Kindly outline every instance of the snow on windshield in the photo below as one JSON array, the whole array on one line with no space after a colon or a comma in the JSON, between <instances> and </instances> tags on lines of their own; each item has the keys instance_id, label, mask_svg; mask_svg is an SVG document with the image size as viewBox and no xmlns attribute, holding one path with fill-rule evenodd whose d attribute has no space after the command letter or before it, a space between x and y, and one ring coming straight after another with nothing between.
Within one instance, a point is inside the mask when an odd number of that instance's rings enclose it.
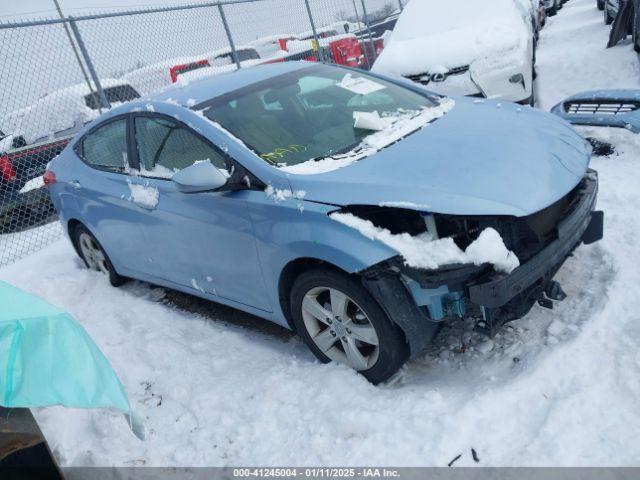
<instances>
[{"instance_id":1,"label":"snow on windshield","mask_svg":"<svg viewBox=\"0 0 640 480\"><path fill-rule=\"evenodd\" d=\"M295 165L280 167L287 172L297 174L316 174L330 171L347 166L361 159L371 155L425 126L449 112L455 106L455 101L449 98L443 98L437 107L427 107L420 111L401 111L395 116L387 115L381 119L387 121L388 127L365 137L361 143L348 152L320 159L314 159Z\"/></svg>"},{"instance_id":2,"label":"snow on windshield","mask_svg":"<svg viewBox=\"0 0 640 480\"><path fill-rule=\"evenodd\" d=\"M435 239L428 232L413 237L407 233L393 234L387 229L376 227L371 221L363 219L348 213L334 213L329 216L334 220L355 229L367 238L379 241L397 251L404 259L407 265L416 268L435 269L441 266L455 264L470 264L481 265L487 263L492 264L496 271L510 273L521 264L514 253L508 250L498 232L492 228L487 228L482 231L476 240L469 245L464 251L460 249L451 237Z\"/></svg>"},{"instance_id":3,"label":"snow on windshield","mask_svg":"<svg viewBox=\"0 0 640 480\"><path fill-rule=\"evenodd\" d=\"M241 141L267 163L292 173L318 173L339 168L368 155L404 137L444 114L452 108L454 101L429 95L363 72L357 73L323 65L316 65L293 71L256 83L213 101L201 113Z\"/></svg>"},{"instance_id":4,"label":"snow on windshield","mask_svg":"<svg viewBox=\"0 0 640 480\"><path fill-rule=\"evenodd\" d=\"M528 30L521 16L512 0L493 0L489 3L476 0L454 0L449 1L412 1L406 6L395 27L388 43L371 70L400 75L413 75L427 72L434 73L443 73L452 68L467 66L483 56L512 49L527 40Z\"/></svg>"}]
</instances>

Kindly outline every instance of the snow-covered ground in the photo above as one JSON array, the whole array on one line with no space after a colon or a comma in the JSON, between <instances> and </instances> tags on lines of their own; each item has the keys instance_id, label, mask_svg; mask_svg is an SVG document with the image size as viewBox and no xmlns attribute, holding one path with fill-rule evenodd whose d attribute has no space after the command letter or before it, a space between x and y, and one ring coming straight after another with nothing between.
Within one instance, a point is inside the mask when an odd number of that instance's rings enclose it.
<instances>
[{"instance_id":1,"label":"snow-covered ground","mask_svg":"<svg viewBox=\"0 0 640 480\"><path fill-rule=\"evenodd\" d=\"M296 337L242 313L135 282L113 290L102 277L83 268L66 240L0 270L0 278L41 296L72 313L82 323L113 364L148 432L145 442L134 437L118 413L51 408L34 411L61 465L445 465L461 453L456 465L475 465L470 452L474 448L482 465L633 465L640 461L640 250L638 246L640 191L638 184L640 137L625 131L589 129L584 133L611 140L616 146L617 154L592 161L601 178L600 207L606 212L605 239L597 244L580 248L557 275L570 297L551 311L537 307L524 319L507 326L492 342L470 332L470 325L454 324L444 330L429 354L408 364L394 382L377 388L343 366L319 364ZM640 87L639 61L628 44L604 51L607 33L593 0L571 0L542 33L538 55L538 94L544 109L575 91L596 87Z\"/></svg>"}]
</instances>

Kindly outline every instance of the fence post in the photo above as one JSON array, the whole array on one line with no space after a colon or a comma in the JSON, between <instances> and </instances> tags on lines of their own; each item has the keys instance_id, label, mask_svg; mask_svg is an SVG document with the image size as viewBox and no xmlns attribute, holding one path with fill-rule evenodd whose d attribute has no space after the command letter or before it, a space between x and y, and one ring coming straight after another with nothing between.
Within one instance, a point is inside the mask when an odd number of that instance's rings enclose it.
<instances>
[{"instance_id":1,"label":"fence post","mask_svg":"<svg viewBox=\"0 0 640 480\"><path fill-rule=\"evenodd\" d=\"M325 62L324 52L320 45L315 24L310 6L309 0L305 0L305 3L309 18L312 29L314 40L318 49L319 58L321 62Z\"/></svg>"},{"instance_id":2,"label":"fence post","mask_svg":"<svg viewBox=\"0 0 640 480\"><path fill-rule=\"evenodd\" d=\"M369 69L371 68L371 64L365 43L363 39L360 31L361 25L360 19L357 8L356 0L352 0L353 4L356 22L358 26L358 32L359 34L358 38L361 48L365 58L366 63Z\"/></svg>"},{"instance_id":3,"label":"fence post","mask_svg":"<svg viewBox=\"0 0 640 480\"><path fill-rule=\"evenodd\" d=\"M375 46L373 40L373 36L370 28L370 24L367 11L366 9L365 0L361 0L363 11L363 17L366 27L369 38L369 42L371 49L372 57L373 55L375 62ZM372 65L367 57L369 65L369 70L372 66Z\"/></svg>"},{"instance_id":4,"label":"fence post","mask_svg":"<svg viewBox=\"0 0 640 480\"><path fill-rule=\"evenodd\" d=\"M80 34L79 30L73 17L68 17L71 28L84 60L95 85L102 107L110 110L111 106L105 94L88 52Z\"/></svg>"},{"instance_id":5,"label":"fence post","mask_svg":"<svg viewBox=\"0 0 640 480\"><path fill-rule=\"evenodd\" d=\"M83 64L79 53L75 43L74 42L70 31L60 6L58 0L53 0L61 20L63 21L62 24L77 62L82 73L83 77L96 104L100 106L100 100L91 83L88 75ZM100 114L102 109L99 108Z\"/></svg>"},{"instance_id":6,"label":"fence post","mask_svg":"<svg viewBox=\"0 0 640 480\"><path fill-rule=\"evenodd\" d=\"M218 7L228 39L230 46L233 60L236 64L238 70L241 66L237 53L235 46L227 20L221 3L218 3Z\"/></svg>"}]
</instances>

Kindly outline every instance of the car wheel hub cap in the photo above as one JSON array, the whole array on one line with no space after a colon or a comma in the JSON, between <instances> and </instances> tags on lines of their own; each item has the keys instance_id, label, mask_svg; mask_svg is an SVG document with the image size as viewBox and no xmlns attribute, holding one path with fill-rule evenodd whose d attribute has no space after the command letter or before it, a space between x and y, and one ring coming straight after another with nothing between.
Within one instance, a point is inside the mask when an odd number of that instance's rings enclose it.
<instances>
[{"instance_id":1,"label":"car wheel hub cap","mask_svg":"<svg viewBox=\"0 0 640 480\"><path fill-rule=\"evenodd\" d=\"M377 361L379 353L379 340L375 329L369 320L365 312L349 297L339 290L327 287L316 287L307 292L303 300L302 313L304 324L315 345L329 358L333 361L346 364L355 369L361 371L371 368Z\"/></svg>"},{"instance_id":2,"label":"car wheel hub cap","mask_svg":"<svg viewBox=\"0 0 640 480\"><path fill-rule=\"evenodd\" d=\"M79 238L79 245L85 259L88 264L90 269L99 271L103 273L108 273L108 270L106 262L106 258L102 250L92 237L85 233L82 233Z\"/></svg>"}]
</instances>

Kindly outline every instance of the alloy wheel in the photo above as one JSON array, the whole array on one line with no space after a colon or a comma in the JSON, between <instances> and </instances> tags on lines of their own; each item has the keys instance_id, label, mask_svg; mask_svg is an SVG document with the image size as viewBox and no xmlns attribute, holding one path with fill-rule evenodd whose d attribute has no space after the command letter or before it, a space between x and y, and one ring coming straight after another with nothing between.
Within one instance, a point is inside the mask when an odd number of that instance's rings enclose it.
<instances>
[{"instance_id":1,"label":"alloy wheel","mask_svg":"<svg viewBox=\"0 0 640 480\"><path fill-rule=\"evenodd\" d=\"M82 254L90 269L102 272L109 275L109 271L106 258L104 253L93 237L84 232L79 235L78 241Z\"/></svg>"},{"instance_id":2,"label":"alloy wheel","mask_svg":"<svg viewBox=\"0 0 640 480\"><path fill-rule=\"evenodd\" d=\"M345 364L356 370L361 371L371 368L377 361L379 354L379 341L377 333L367 315L356 302L344 293L334 288L324 287L315 287L308 291L304 297L302 304L302 315L305 326L313 342L324 354L333 361Z\"/></svg>"}]
</instances>

